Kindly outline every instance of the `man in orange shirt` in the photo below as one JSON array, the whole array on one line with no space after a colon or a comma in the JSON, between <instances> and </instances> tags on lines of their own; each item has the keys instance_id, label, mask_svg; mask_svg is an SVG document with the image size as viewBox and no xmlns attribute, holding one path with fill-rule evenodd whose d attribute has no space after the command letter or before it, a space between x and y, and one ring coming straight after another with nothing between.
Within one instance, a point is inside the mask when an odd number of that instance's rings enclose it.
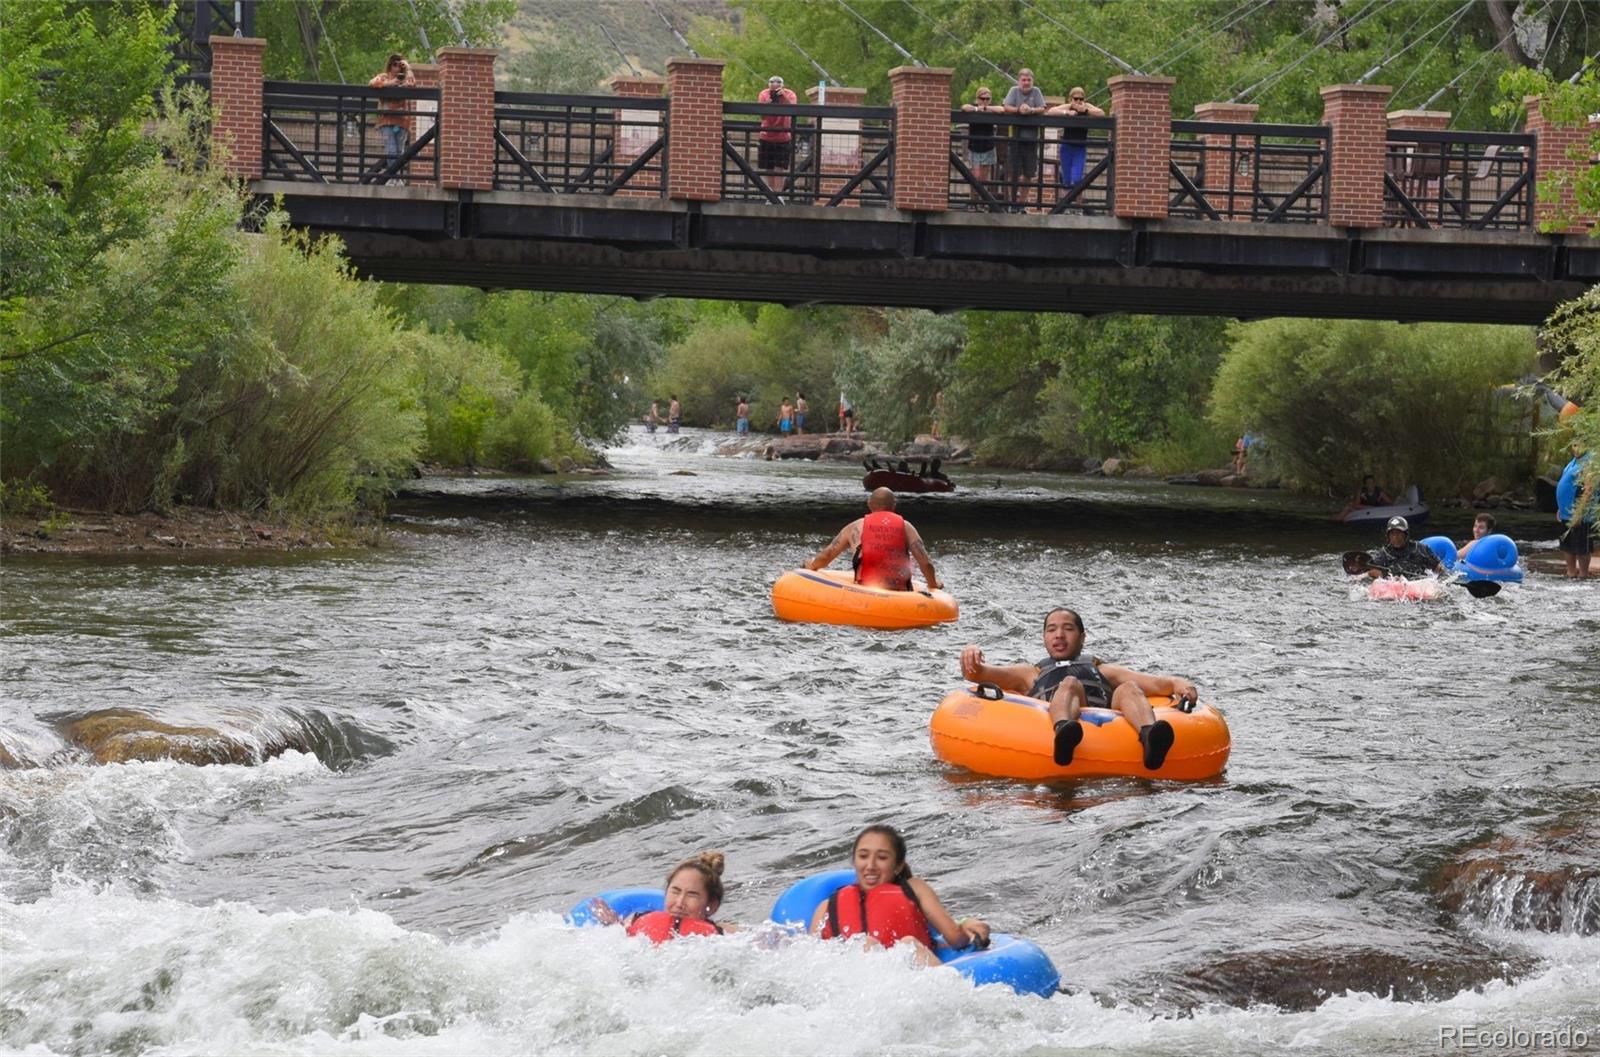
<instances>
[{"instance_id":1,"label":"man in orange shirt","mask_svg":"<svg viewBox=\"0 0 1600 1057\"><path fill-rule=\"evenodd\" d=\"M397 98L381 100L377 127L383 140L386 155L391 165L404 154L409 145L411 125L406 100ZM375 89L414 87L416 82L405 58L399 52L389 55L385 72L373 77L368 86Z\"/></svg>"}]
</instances>

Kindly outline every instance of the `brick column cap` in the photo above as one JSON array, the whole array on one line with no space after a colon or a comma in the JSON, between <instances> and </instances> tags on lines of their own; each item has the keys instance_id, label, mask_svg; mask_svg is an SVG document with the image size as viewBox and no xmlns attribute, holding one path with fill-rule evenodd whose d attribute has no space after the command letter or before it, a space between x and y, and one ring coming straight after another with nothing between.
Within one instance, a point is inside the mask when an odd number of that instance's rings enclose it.
<instances>
[{"instance_id":1,"label":"brick column cap","mask_svg":"<svg viewBox=\"0 0 1600 1057\"><path fill-rule=\"evenodd\" d=\"M1320 96L1326 101L1338 97L1367 96L1385 100L1393 93L1393 87L1384 85L1342 84L1321 87Z\"/></svg>"},{"instance_id":2,"label":"brick column cap","mask_svg":"<svg viewBox=\"0 0 1600 1057\"><path fill-rule=\"evenodd\" d=\"M868 89L830 85L827 89L828 103L823 105L844 105L853 106L860 105L864 100ZM819 86L813 85L806 89L806 99L815 105L819 92ZM835 96L843 97L836 101Z\"/></svg>"},{"instance_id":3,"label":"brick column cap","mask_svg":"<svg viewBox=\"0 0 1600 1057\"><path fill-rule=\"evenodd\" d=\"M1452 112L1446 111L1432 111L1417 109L1407 109L1409 110L1389 111L1386 116L1391 124L1398 122L1422 122L1430 124L1440 122L1447 125L1452 116Z\"/></svg>"},{"instance_id":4,"label":"brick column cap","mask_svg":"<svg viewBox=\"0 0 1600 1057\"><path fill-rule=\"evenodd\" d=\"M606 82L615 94L623 94L621 89L626 86L641 90L629 93L634 95L649 94L646 89L653 89L657 95L665 93L667 83L666 78L662 77L643 75L619 75L611 78Z\"/></svg>"},{"instance_id":5,"label":"brick column cap","mask_svg":"<svg viewBox=\"0 0 1600 1057\"><path fill-rule=\"evenodd\" d=\"M430 74L436 74L439 69L438 63L414 62L409 62L408 64L413 73Z\"/></svg>"},{"instance_id":6,"label":"brick column cap","mask_svg":"<svg viewBox=\"0 0 1600 1057\"><path fill-rule=\"evenodd\" d=\"M1253 121L1259 110L1259 104L1251 104L1227 102L1208 102L1195 105L1193 113L1196 117L1205 120L1232 121Z\"/></svg>"},{"instance_id":7,"label":"brick column cap","mask_svg":"<svg viewBox=\"0 0 1600 1057\"><path fill-rule=\"evenodd\" d=\"M500 49L494 48L478 48L455 46L448 46L437 49L436 56L441 63L448 58L487 58L492 61L500 55Z\"/></svg>"},{"instance_id":8,"label":"brick column cap","mask_svg":"<svg viewBox=\"0 0 1600 1057\"><path fill-rule=\"evenodd\" d=\"M1114 88L1125 85L1173 86L1176 82L1176 77L1149 76L1143 75L1119 74L1107 79L1107 85Z\"/></svg>"},{"instance_id":9,"label":"brick column cap","mask_svg":"<svg viewBox=\"0 0 1600 1057\"><path fill-rule=\"evenodd\" d=\"M725 60L707 58L675 57L668 60L668 72L676 68L700 66L720 70L726 66Z\"/></svg>"},{"instance_id":10,"label":"brick column cap","mask_svg":"<svg viewBox=\"0 0 1600 1057\"><path fill-rule=\"evenodd\" d=\"M891 81L898 79L926 79L953 78L954 68L906 66L900 66L891 69L888 74Z\"/></svg>"},{"instance_id":11,"label":"brick column cap","mask_svg":"<svg viewBox=\"0 0 1600 1057\"><path fill-rule=\"evenodd\" d=\"M268 43L265 38L253 37L236 37L229 35L213 35L208 38L209 45L214 49L219 46L225 46L248 50L252 49L264 51Z\"/></svg>"}]
</instances>

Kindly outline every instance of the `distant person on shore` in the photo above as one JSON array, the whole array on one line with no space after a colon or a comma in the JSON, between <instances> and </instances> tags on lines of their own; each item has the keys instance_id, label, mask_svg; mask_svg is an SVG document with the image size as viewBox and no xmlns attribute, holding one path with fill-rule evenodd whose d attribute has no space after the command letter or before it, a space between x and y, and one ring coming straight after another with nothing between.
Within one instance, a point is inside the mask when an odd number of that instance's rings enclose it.
<instances>
[{"instance_id":1,"label":"distant person on shore","mask_svg":"<svg viewBox=\"0 0 1600 1057\"><path fill-rule=\"evenodd\" d=\"M1575 443L1568 448L1572 456L1559 481L1556 491L1558 509L1556 518L1566 526L1559 540L1559 547L1564 555L1567 578L1580 579L1589 578L1592 558L1594 528L1600 503L1589 497L1586 505L1583 476L1593 453L1581 452L1579 445ZM1585 515L1580 519L1576 516L1581 509Z\"/></svg>"},{"instance_id":2,"label":"distant person on shore","mask_svg":"<svg viewBox=\"0 0 1600 1057\"><path fill-rule=\"evenodd\" d=\"M1027 184L1031 182L1038 171L1039 151L1041 130L1038 126L1013 126L1009 155L1011 171L1008 176L1012 212L1020 213L1025 211L1023 204L1027 197ZM1046 101L1040 89L1035 85L1033 70L1024 67L1018 74L1018 83L1009 90L1003 102L1003 112L1025 116L1041 115L1047 111Z\"/></svg>"},{"instance_id":3,"label":"distant person on shore","mask_svg":"<svg viewBox=\"0 0 1600 1057\"><path fill-rule=\"evenodd\" d=\"M988 682L1010 691L1048 702L1048 712L1054 726L1053 758L1058 765L1069 765L1084 734L1079 716L1083 707L1112 708L1135 728L1143 748L1143 765L1150 770L1160 770L1174 742L1174 732L1169 722L1157 719L1147 697L1166 695L1187 702L1197 701L1197 688L1188 680L1174 676L1148 674L1081 656L1086 636L1083 621L1076 611L1059 606L1045 615L1043 639L1047 657L1033 665L995 666L986 663L982 652L976 645L968 645L961 654L962 677L977 683Z\"/></svg>"},{"instance_id":4,"label":"distant person on shore","mask_svg":"<svg viewBox=\"0 0 1600 1057\"><path fill-rule=\"evenodd\" d=\"M632 915L625 921L599 897L591 902L591 913L603 925L625 924L629 936L643 935L658 944L686 935L717 935L737 930L734 926L720 926L711 918L720 907L724 894L723 882L724 858L723 853L713 851L701 853L677 865L668 875L664 889L664 909Z\"/></svg>"},{"instance_id":5,"label":"distant person on shore","mask_svg":"<svg viewBox=\"0 0 1600 1057\"><path fill-rule=\"evenodd\" d=\"M794 406L795 430L797 435L804 435L804 429L809 408L803 393L797 390L796 400Z\"/></svg>"},{"instance_id":6,"label":"distant person on shore","mask_svg":"<svg viewBox=\"0 0 1600 1057\"><path fill-rule=\"evenodd\" d=\"M845 526L827 547L807 563L805 569L822 570L847 549L851 551L856 583L891 590L912 591L911 563L914 559L925 578L929 591L940 587L933 564L915 527L895 512L895 495L889 488L880 487L873 490L868 497L868 513Z\"/></svg>"},{"instance_id":7,"label":"distant person on shore","mask_svg":"<svg viewBox=\"0 0 1600 1057\"><path fill-rule=\"evenodd\" d=\"M386 156L391 166L403 155L409 146L411 119L407 111L408 101L400 98L384 98L379 101L379 114L376 124L383 143ZM369 80L369 87L375 89L415 87L416 82L406 58L398 53L391 53L388 58L385 71Z\"/></svg>"},{"instance_id":8,"label":"distant person on shore","mask_svg":"<svg viewBox=\"0 0 1600 1057\"><path fill-rule=\"evenodd\" d=\"M869 946L891 948L901 944L913 944L918 965L937 968L941 963L932 949L934 929L955 949L973 946L981 949L988 944L990 929L981 919L969 918L957 922L925 881L913 875L907 860L906 842L898 831L887 825L873 825L860 832L853 843L851 857L857 879L818 905L812 916L811 931L825 940L861 936Z\"/></svg>"},{"instance_id":9,"label":"distant person on shore","mask_svg":"<svg viewBox=\"0 0 1600 1057\"><path fill-rule=\"evenodd\" d=\"M942 389L935 391L930 405L931 435L935 441L940 440L940 428L943 411L942 398Z\"/></svg>"},{"instance_id":10,"label":"distant person on shore","mask_svg":"<svg viewBox=\"0 0 1600 1057\"><path fill-rule=\"evenodd\" d=\"M746 436L749 432L749 406L746 396L741 395L737 397L736 414L736 421L735 426L737 435Z\"/></svg>"},{"instance_id":11,"label":"distant person on shore","mask_svg":"<svg viewBox=\"0 0 1600 1057\"><path fill-rule=\"evenodd\" d=\"M646 418L647 431L654 435L661 420L658 400L652 400L648 414Z\"/></svg>"},{"instance_id":12,"label":"distant person on shore","mask_svg":"<svg viewBox=\"0 0 1600 1057\"><path fill-rule=\"evenodd\" d=\"M758 168L764 172L787 171L790 167L792 148L792 117L788 115L765 114L760 117L758 137ZM769 79L767 88L758 93L757 102L763 104L797 105L797 97L794 91L784 87L784 78L773 74Z\"/></svg>"},{"instance_id":13,"label":"distant person on shore","mask_svg":"<svg viewBox=\"0 0 1600 1057\"><path fill-rule=\"evenodd\" d=\"M996 122L973 119L968 122L968 157L974 179L980 184L989 184L994 181L997 156L995 130ZM987 113L1004 112L1004 107L994 105L991 90L987 87L979 87L976 91L973 103L963 104L962 111L970 113Z\"/></svg>"},{"instance_id":14,"label":"distant person on shore","mask_svg":"<svg viewBox=\"0 0 1600 1057\"><path fill-rule=\"evenodd\" d=\"M670 397L668 415L668 432L674 434L679 432L681 421L681 405L676 395L672 393Z\"/></svg>"},{"instance_id":15,"label":"distant person on shore","mask_svg":"<svg viewBox=\"0 0 1600 1057\"><path fill-rule=\"evenodd\" d=\"M784 437L788 437L793 427L793 406L786 396L780 404L778 422L780 434Z\"/></svg>"},{"instance_id":16,"label":"distant person on shore","mask_svg":"<svg viewBox=\"0 0 1600 1057\"><path fill-rule=\"evenodd\" d=\"M1361 486L1356 495L1336 516L1334 520L1342 520L1351 513L1360 508L1394 505L1395 501L1376 481L1374 475L1368 474L1363 477Z\"/></svg>"},{"instance_id":17,"label":"distant person on shore","mask_svg":"<svg viewBox=\"0 0 1600 1057\"><path fill-rule=\"evenodd\" d=\"M1087 152L1088 130L1080 127L1062 128L1058 159L1058 180L1063 191L1070 190L1081 181ZM1104 110L1087 101L1085 89L1076 86L1070 89L1067 101L1046 111L1049 115L1080 117L1104 117Z\"/></svg>"},{"instance_id":18,"label":"distant person on shore","mask_svg":"<svg viewBox=\"0 0 1600 1057\"><path fill-rule=\"evenodd\" d=\"M1464 559L1468 552L1477 541L1495 532L1496 520L1492 514L1484 512L1475 516L1472 529L1472 538L1458 547L1457 558Z\"/></svg>"},{"instance_id":19,"label":"distant person on shore","mask_svg":"<svg viewBox=\"0 0 1600 1057\"><path fill-rule=\"evenodd\" d=\"M841 391L839 401L839 417L841 431L847 433L853 431L855 423L855 413L852 405L843 391Z\"/></svg>"},{"instance_id":20,"label":"distant person on shore","mask_svg":"<svg viewBox=\"0 0 1600 1057\"><path fill-rule=\"evenodd\" d=\"M1441 562L1432 550L1409 538L1409 522L1403 517L1396 516L1389 519L1385 529L1385 544L1371 555L1370 567L1364 574L1375 580L1387 576L1413 578L1443 572Z\"/></svg>"}]
</instances>

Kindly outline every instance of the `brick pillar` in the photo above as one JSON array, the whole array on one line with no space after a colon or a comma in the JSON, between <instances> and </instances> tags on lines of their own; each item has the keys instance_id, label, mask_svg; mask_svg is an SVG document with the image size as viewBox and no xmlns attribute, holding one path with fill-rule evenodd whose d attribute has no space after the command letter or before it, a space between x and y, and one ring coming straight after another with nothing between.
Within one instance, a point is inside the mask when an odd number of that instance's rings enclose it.
<instances>
[{"instance_id":1,"label":"brick pillar","mask_svg":"<svg viewBox=\"0 0 1600 1057\"><path fill-rule=\"evenodd\" d=\"M950 172L951 86L953 68L902 67L893 68L889 74L895 113L894 204L897 209L912 211L941 212L948 209Z\"/></svg>"},{"instance_id":2,"label":"brick pillar","mask_svg":"<svg viewBox=\"0 0 1600 1057\"><path fill-rule=\"evenodd\" d=\"M1223 133L1202 134L1198 137L1202 145L1204 164L1203 179L1200 186L1214 206L1225 212L1231 220L1245 222L1252 221L1250 189L1254 186L1253 170L1256 164L1254 137L1233 137ZM1197 120L1224 123L1255 123L1259 105L1228 102L1207 102L1194 106L1194 115Z\"/></svg>"},{"instance_id":3,"label":"brick pillar","mask_svg":"<svg viewBox=\"0 0 1600 1057\"><path fill-rule=\"evenodd\" d=\"M1114 134L1114 212L1117 217L1165 219L1168 209L1171 153L1171 90L1175 78L1120 75L1108 79L1111 95L1111 114L1117 119Z\"/></svg>"},{"instance_id":4,"label":"brick pillar","mask_svg":"<svg viewBox=\"0 0 1600 1057\"><path fill-rule=\"evenodd\" d=\"M415 100L411 105L417 112L411 119L411 130L413 141L425 134L437 124L438 102L433 100ZM438 89L440 85L440 67L433 63L409 63L418 88ZM421 172L432 172L437 146L436 142L420 150L413 164Z\"/></svg>"},{"instance_id":5,"label":"brick pillar","mask_svg":"<svg viewBox=\"0 0 1600 1057\"><path fill-rule=\"evenodd\" d=\"M1387 122L1385 107L1392 91L1392 87L1345 84L1321 88L1324 105L1323 123L1330 126L1329 223L1335 227L1374 228L1383 225L1385 204L1384 179L1387 151Z\"/></svg>"},{"instance_id":6,"label":"brick pillar","mask_svg":"<svg viewBox=\"0 0 1600 1057\"><path fill-rule=\"evenodd\" d=\"M723 150L723 60L678 58L669 60L667 86L669 99L667 167L668 197L678 201L716 202L720 200Z\"/></svg>"},{"instance_id":7,"label":"brick pillar","mask_svg":"<svg viewBox=\"0 0 1600 1057\"><path fill-rule=\"evenodd\" d=\"M1388 129L1413 130L1427 130L1442 131L1448 129L1452 116L1451 112L1416 110L1389 111L1386 116Z\"/></svg>"},{"instance_id":8,"label":"brick pillar","mask_svg":"<svg viewBox=\"0 0 1600 1057\"><path fill-rule=\"evenodd\" d=\"M1595 122L1592 116L1586 126L1565 127L1552 124L1542 113L1540 96L1529 96L1524 98L1527 114L1524 131L1536 137L1536 167L1535 178L1538 183L1535 211L1535 225L1552 222L1559 210L1570 217L1569 225L1551 230L1566 233L1583 233L1595 224L1593 218L1585 219L1578 213L1571 181L1577 177L1582 169L1596 163L1590 152L1588 141ZM1566 171L1568 182L1553 199L1544 182L1557 171Z\"/></svg>"},{"instance_id":9,"label":"brick pillar","mask_svg":"<svg viewBox=\"0 0 1600 1057\"><path fill-rule=\"evenodd\" d=\"M494 134L494 65L498 50L457 47L445 47L438 50L440 82L439 125L440 187L484 190L492 189L495 152Z\"/></svg>"},{"instance_id":10,"label":"brick pillar","mask_svg":"<svg viewBox=\"0 0 1600 1057\"><path fill-rule=\"evenodd\" d=\"M862 148L861 130L862 124L860 118L830 118L824 116L820 122L821 129L812 146L818 161L819 193L824 202L843 187L868 159ZM820 105L843 107L860 107L865 105L866 89L829 86ZM820 86L811 86L806 91L807 103L819 105ZM855 208L859 203L848 198L840 205ZM875 155L882 144L877 144L870 153ZM880 167L879 173L887 174L887 167Z\"/></svg>"},{"instance_id":11,"label":"brick pillar","mask_svg":"<svg viewBox=\"0 0 1600 1057\"><path fill-rule=\"evenodd\" d=\"M627 109L625 104L612 113L616 122L612 161L621 169L631 164L661 136L665 116L662 111ZM615 76L608 83L614 95L627 99L660 99L665 93L667 82L665 78L646 76ZM659 174L652 171L642 171L631 178L627 186L617 192L617 197L638 197L659 198L661 190ZM660 152L651 161L650 166L665 165L665 152Z\"/></svg>"},{"instance_id":12,"label":"brick pillar","mask_svg":"<svg viewBox=\"0 0 1600 1057\"><path fill-rule=\"evenodd\" d=\"M213 36L208 39L212 51L211 100L215 112L211 143L218 154L226 157L226 170L229 175L249 180L262 178L263 115L263 58L267 43L265 39Z\"/></svg>"}]
</instances>

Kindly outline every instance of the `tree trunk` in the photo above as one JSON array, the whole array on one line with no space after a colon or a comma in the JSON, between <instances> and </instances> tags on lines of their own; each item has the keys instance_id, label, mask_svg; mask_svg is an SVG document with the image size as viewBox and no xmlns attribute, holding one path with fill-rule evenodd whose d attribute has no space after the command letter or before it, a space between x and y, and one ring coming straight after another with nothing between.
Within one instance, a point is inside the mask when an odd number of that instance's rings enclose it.
<instances>
[{"instance_id":1,"label":"tree trunk","mask_svg":"<svg viewBox=\"0 0 1600 1057\"><path fill-rule=\"evenodd\" d=\"M1486 8L1500 40L1497 48L1514 64L1530 68L1535 66L1534 60L1523 52L1514 29L1514 15L1515 5L1505 0L1487 0Z\"/></svg>"}]
</instances>

